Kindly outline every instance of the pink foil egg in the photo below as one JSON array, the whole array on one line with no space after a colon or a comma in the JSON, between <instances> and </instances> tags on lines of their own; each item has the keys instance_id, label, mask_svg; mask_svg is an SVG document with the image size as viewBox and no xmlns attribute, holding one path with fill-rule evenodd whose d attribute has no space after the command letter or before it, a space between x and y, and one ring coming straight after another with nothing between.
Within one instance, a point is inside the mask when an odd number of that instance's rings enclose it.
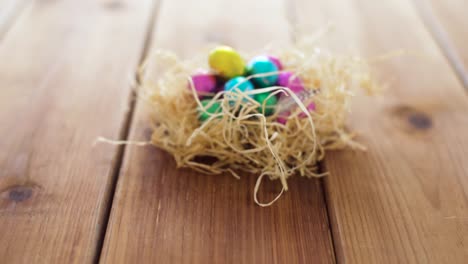
<instances>
[{"instance_id":1,"label":"pink foil egg","mask_svg":"<svg viewBox=\"0 0 468 264\"><path fill-rule=\"evenodd\" d=\"M316 110L316 106L314 102L311 102L307 107L307 109L310 113L310 111L314 111ZM302 111L299 115L300 118L305 118L308 116L303 112Z\"/></svg>"},{"instance_id":2,"label":"pink foil egg","mask_svg":"<svg viewBox=\"0 0 468 264\"><path fill-rule=\"evenodd\" d=\"M297 95L299 96L300 94L305 92L305 89L303 83L299 77L295 76L293 78L293 74L294 73L290 72L279 73L277 84L280 86L287 87L293 92ZM290 112L285 112L280 114L277 118L277 122L281 123L282 124L286 124L288 119L291 114ZM307 105L307 110L310 111L314 111L316 110L316 106L314 102L312 102ZM308 116L304 113L302 112L298 114L300 118L305 118ZM281 94L280 98L286 96L285 94Z\"/></svg>"},{"instance_id":3,"label":"pink foil egg","mask_svg":"<svg viewBox=\"0 0 468 264\"><path fill-rule=\"evenodd\" d=\"M287 113L283 113L277 117L277 122L282 124L284 125L286 124L290 114L290 112L285 112Z\"/></svg>"},{"instance_id":4,"label":"pink foil egg","mask_svg":"<svg viewBox=\"0 0 468 264\"><path fill-rule=\"evenodd\" d=\"M279 74L277 84L280 86L287 87L292 90L296 94L303 91L304 90L304 86L300 78L296 76L294 78L292 72L284 72Z\"/></svg>"},{"instance_id":5,"label":"pink foil egg","mask_svg":"<svg viewBox=\"0 0 468 264\"><path fill-rule=\"evenodd\" d=\"M283 67L280 61L277 57L269 55L267 55L267 58L277 66L278 70L282 70L283 68Z\"/></svg>"},{"instance_id":6,"label":"pink foil egg","mask_svg":"<svg viewBox=\"0 0 468 264\"><path fill-rule=\"evenodd\" d=\"M217 87L217 83L216 76L212 74L203 72L199 72L191 76L194 86L195 89L199 95L201 97L208 93L213 93L215 92Z\"/></svg>"},{"instance_id":7,"label":"pink foil egg","mask_svg":"<svg viewBox=\"0 0 468 264\"><path fill-rule=\"evenodd\" d=\"M282 124L284 125L286 124L288 119L291 114L290 112L285 112L278 115L277 120L277 122ZM314 102L312 102L307 106L307 110L310 111L314 111L316 110L316 106ZM302 113L299 113L299 117L302 118L306 118L307 116L304 112L300 112Z\"/></svg>"}]
</instances>

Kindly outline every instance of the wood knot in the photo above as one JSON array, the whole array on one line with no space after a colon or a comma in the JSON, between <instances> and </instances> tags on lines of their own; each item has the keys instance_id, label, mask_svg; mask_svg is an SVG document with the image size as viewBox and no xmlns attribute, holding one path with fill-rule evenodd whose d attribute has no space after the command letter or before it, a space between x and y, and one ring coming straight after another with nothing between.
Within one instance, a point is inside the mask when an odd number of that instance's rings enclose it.
<instances>
[{"instance_id":1,"label":"wood knot","mask_svg":"<svg viewBox=\"0 0 468 264\"><path fill-rule=\"evenodd\" d=\"M424 131L428 130L433 126L433 122L431 118L428 114L421 111L413 107L405 105L401 105L392 109L393 116L397 117L398 121L406 130L417 131ZM401 123L403 120L403 124Z\"/></svg>"},{"instance_id":2,"label":"wood knot","mask_svg":"<svg viewBox=\"0 0 468 264\"><path fill-rule=\"evenodd\" d=\"M9 204L14 203L24 203L34 198L38 193L41 188L40 186L33 183L22 183L20 184L13 184L5 188L0 189L0 208Z\"/></svg>"},{"instance_id":3,"label":"wood knot","mask_svg":"<svg viewBox=\"0 0 468 264\"><path fill-rule=\"evenodd\" d=\"M432 121L430 117L424 113L418 112L413 112L415 113L411 113L408 117L408 122L415 128L421 130L426 130L432 127Z\"/></svg>"},{"instance_id":4,"label":"wood knot","mask_svg":"<svg viewBox=\"0 0 468 264\"><path fill-rule=\"evenodd\" d=\"M25 186L15 186L6 191L8 192L8 197L11 201L18 202L22 202L31 198L33 191L31 187Z\"/></svg>"}]
</instances>

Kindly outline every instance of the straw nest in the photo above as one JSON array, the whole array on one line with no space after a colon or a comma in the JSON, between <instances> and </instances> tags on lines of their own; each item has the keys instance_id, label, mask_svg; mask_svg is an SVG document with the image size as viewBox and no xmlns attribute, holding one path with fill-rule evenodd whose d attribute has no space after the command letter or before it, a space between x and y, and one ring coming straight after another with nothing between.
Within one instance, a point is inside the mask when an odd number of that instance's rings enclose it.
<instances>
[{"instance_id":1,"label":"straw nest","mask_svg":"<svg viewBox=\"0 0 468 264\"><path fill-rule=\"evenodd\" d=\"M374 91L377 86L371 77L367 62L359 58L348 56L340 56L315 48L288 47L284 49L263 51L280 58L285 70L292 71L301 78L307 90L307 94L297 95L285 87L272 87L255 90L249 93L238 92L233 103L233 96L226 96L223 91L213 95L213 102L222 103L220 112L213 114L204 122L199 122L198 113L203 107L190 81L190 77L197 68L208 68L206 64L207 52L189 61L183 61L171 52L159 51L147 59L140 72L141 94L148 101L154 113L153 118L151 144L165 150L173 156L178 167L188 167L207 174L218 174L229 172L236 177L244 173L258 175L254 193L255 202L262 206L268 206L276 200L266 204L258 202L256 194L264 176L272 180L280 179L284 191L288 190L287 179L294 175L309 177L319 177L325 175L318 172L318 162L323 160L327 150L348 147L361 147L353 139L353 134L344 128L345 119L349 111L350 101L359 88L370 92ZM252 93L266 92L271 92L273 97L280 93L288 94L288 99L277 105L276 113L267 117L257 111L260 105L248 96ZM282 107L286 107L291 114L286 124L276 122ZM308 111L306 107L312 101L316 106L315 111ZM245 59L251 58L244 54Z\"/></svg>"}]
</instances>

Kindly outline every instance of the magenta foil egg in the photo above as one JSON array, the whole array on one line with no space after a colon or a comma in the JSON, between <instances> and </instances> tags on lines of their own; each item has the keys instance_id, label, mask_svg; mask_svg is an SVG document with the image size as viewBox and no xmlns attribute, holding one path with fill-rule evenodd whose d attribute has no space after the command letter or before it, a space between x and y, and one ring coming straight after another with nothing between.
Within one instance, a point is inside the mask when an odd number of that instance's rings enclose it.
<instances>
[{"instance_id":1,"label":"magenta foil egg","mask_svg":"<svg viewBox=\"0 0 468 264\"><path fill-rule=\"evenodd\" d=\"M282 70L283 68L282 64L278 58L274 56L268 55L267 54L267 58L277 66L278 70Z\"/></svg>"},{"instance_id":2,"label":"magenta foil egg","mask_svg":"<svg viewBox=\"0 0 468 264\"><path fill-rule=\"evenodd\" d=\"M293 72L284 72L279 74L277 84L280 86L287 87L296 94L303 91L304 90L304 86L302 81L301 80L298 76L293 76Z\"/></svg>"},{"instance_id":3,"label":"magenta foil egg","mask_svg":"<svg viewBox=\"0 0 468 264\"><path fill-rule=\"evenodd\" d=\"M195 89L199 95L201 97L209 93L213 93L215 92L217 87L217 83L216 76L212 74L203 72L201 72L195 74L191 76L194 86Z\"/></svg>"}]
</instances>

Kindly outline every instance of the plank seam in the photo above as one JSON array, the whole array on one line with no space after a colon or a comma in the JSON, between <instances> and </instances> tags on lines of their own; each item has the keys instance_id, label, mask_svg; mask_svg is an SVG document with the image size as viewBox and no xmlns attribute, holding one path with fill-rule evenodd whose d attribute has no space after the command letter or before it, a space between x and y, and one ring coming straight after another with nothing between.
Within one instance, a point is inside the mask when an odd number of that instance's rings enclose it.
<instances>
[{"instance_id":1,"label":"plank seam","mask_svg":"<svg viewBox=\"0 0 468 264\"><path fill-rule=\"evenodd\" d=\"M110 188L107 200L106 206L103 218L103 222L98 239L96 252L93 263L100 263L102 258L104 242L109 226L109 222L115 195L116 189L120 176L122 168L123 159L125 155L127 147L125 144L118 147L115 162L115 164L111 173L112 177L111 178ZM125 116L121 130L119 134L119 140L128 140L129 135L132 122L134 118L137 101L137 97L136 96L140 81L135 71L136 83L134 89L131 90L128 103L129 107L129 111ZM142 51L138 60L138 65L142 64L150 49L152 41L152 37L162 0L155 0L152 8L143 46Z\"/></svg>"},{"instance_id":2,"label":"plank seam","mask_svg":"<svg viewBox=\"0 0 468 264\"><path fill-rule=\"evenodd\" d=\"M320 187L322 190L322 197L323 201L325 204L325 212L327 215L327 221L329 233L328 238L329 236L329 241L331 245L331 249L333 250L333 259L335 263L339 263L340 259L338 255L342 255L343 254L339 254L341 249L340 245L337 245L337 241L339 240L335 238L335 236L339 237L339 235L335 234L335 230L332 223L332 220L336 222L334 218L333 219L332 211L330 211L334 208L330 208L331 205L329 201L329 195L328 195L325 181L324 177L319 179L320 183ZM322 173L326 171L324 162L319 162L318 167L319 173ZM330 176L325 176L328 177Z\"/></svg>"},{"instance_id":3,"label":"plank seam","mask_svg":"<svg viewBox=\"0 0 468 264\"><path fill-rule=\"evenodd\" d=\"M324 204L326 216L328 231L328 235L330 246L332 252L333 262L338 264L338 255L336 242L334 236L334 230L331 221L332 221L330 213L331 208L330 207L324 181L326 181L323 178L319 179L319 184L322 194L322 199ZM286 18L289 23L290 38L292 39L293 43L297 43L299 41L297 33L297 28L298 23L297 18L297 8L298 8L296 0L291 2L283 1L286 12ZM325 170L325 166L324 162L318 162L318 172L322 174Z\"/></svg>"},{"instance_id":4,"label":"plank seam","mask_svg":"<svg viewBox=\"0 0 468 264\"><path fill-rule=\"evenodd\" d=\"M464 87L467 92L468 90L468 73L465 68L463 64L462 60L447 34L444 28L440 22L434 14L429 6L430 4L426 2L421 2L421 0L412 0L413 6L416 10L416 13L418 13L421 20L430 33L439 48L444 56L448 61L451 67Z\"/></svg>"}]
</instances>

